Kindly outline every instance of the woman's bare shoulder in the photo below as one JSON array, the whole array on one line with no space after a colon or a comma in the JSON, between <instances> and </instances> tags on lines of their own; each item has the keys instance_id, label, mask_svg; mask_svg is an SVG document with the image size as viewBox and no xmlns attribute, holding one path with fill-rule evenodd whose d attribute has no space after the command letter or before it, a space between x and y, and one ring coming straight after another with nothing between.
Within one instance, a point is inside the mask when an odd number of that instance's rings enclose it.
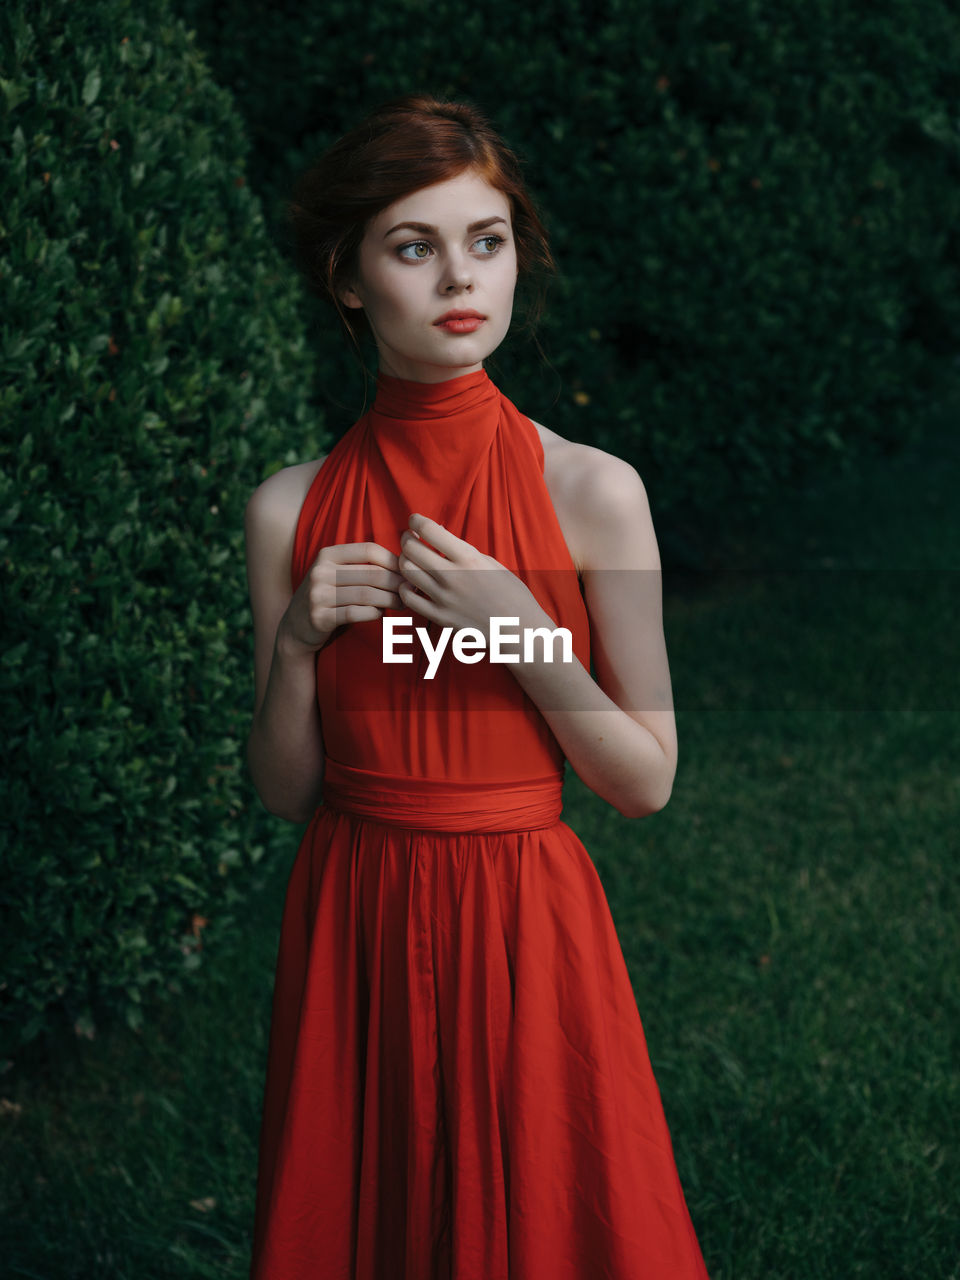
<instances>
[{"instance_id":1,"label":"woman's bare shoulder","mask_svg":"<svg viewBox=\"0 0 960 1280\"><path fill-rule=\"evenodd\" d=\"M640 484L639 477L630 463L597 447L569 440L531 419L539 434L544 451L544 466L545 478L552 494L580 504L594 496L600 497L612 485L620 487Z\"/></svg>"},{"instance_id":2,"label":"woman's bare shoulder","mask_svg":"<svg viewBox=\"0 0 960 1280\"><path fill-rule=\"evenodd\" d=\"M578 572L610 560L609 538L618 530L630 528L635 535L638 521L646 527L650 521L646 491L639 475L630 463L597 447L568 440L539 423L534 422L544 447L544 477Z\"/></svg>"},{"instance_id":3,"label":"woman's bare shoulder","mask_svg":"<svg viewBox=\"0 0 960 1280\"><path fill-rule=\"evenodd\" d=\"M290 531L295 525L307 494L325 459L324 455L318 459L284 468L274 473L261 483L250 497L246 509L246 523L248 531L252 528Z\"/></svg>"}]
</instances>

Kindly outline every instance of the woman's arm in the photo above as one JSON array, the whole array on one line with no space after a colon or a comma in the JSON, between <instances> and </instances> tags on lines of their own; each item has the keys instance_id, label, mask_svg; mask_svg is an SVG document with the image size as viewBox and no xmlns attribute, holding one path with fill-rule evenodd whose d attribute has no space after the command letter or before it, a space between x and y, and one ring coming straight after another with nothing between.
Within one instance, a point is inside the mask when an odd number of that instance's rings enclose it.
<instances>
[{"instance_id":1,"label":"woman's arm","mask_svg":"<svg viewBox=\"0 0 960 1280\"><path fill-rule=\"evenodd\" d=\"M568 664L522 661L512 667L518 681L541 711L579 778L626 817L641 817L665 807L670 797L677 766L678 746L670 675L663 629L661 563L646 491L636 469L620 459L599 452L582 471L574 501L578 509L578 527L584 530L582 581L591 630L591 649L597 680L578 661Z\"/></svg>"},{"instance_id":2,"label":"woman's arm","mask_svg":"<svg viewBox=\"0 0 960 1280\"><path fill-rule=\"evenodd\" d=\"M254 784L265 806L276 815L295 822L307 821L320 802L324 752L320 718L316 695L315 650L299 642L280 626L293 597L290 574L295 525L304 495L304 479L297 467L276 473L256 489L246 508L245 521L248 581L254 625L255 667L255 711L247 745L247 761Z\"/></svg>"},{"instance_id":3,"label":"woman's arm","mask_svg":"<svg viewBox=\"0 0 960 1280\"><path fill-rule=\"evenodd\" d=\"M399 607L397 557L378 543L339 544L322 548L296 592L292 592L290 572L296 522L309 486L319 467L315 463L283 469L257 488L246 509L247 569L254 624L255 660L255 710L247 747L248 763L256 789L268 810L295 823L309 820L322 798L324 748L316 688L316 654L339 626L381 617L385 608Z\"/></svg>"},{"instance_id":4,"label":"woman's arm","mask_svg":"<svg viewBox=\"0 0 960 1280\"><path fill-rule=\"evenodd\" d=\"M580 466L573 501L578 527L586 530L582 575L597 682L575 657L572 662L545 662L539 645L534 660L510 663L510 669L550 726L573 769L588 786L626 817L640 817L661 809L669 800L677 764L677 738L662 620L660 559L645 489L634 467L614 456L592 449L590 463ZM517 576L425 516L414 514L401 541L400 572L429 599L401 586L402 604L441 624L474 626L488 635L491 616L518 617L520 628L557 626ZM444 571L463 567L487 570L475 575Z\"/></svg>"}]
</instances>

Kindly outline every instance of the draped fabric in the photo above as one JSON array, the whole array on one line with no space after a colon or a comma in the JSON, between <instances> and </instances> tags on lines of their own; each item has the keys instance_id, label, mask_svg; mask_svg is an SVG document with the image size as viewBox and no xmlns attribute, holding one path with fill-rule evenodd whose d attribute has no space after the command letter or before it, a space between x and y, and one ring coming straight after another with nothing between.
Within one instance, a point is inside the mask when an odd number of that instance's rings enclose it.
<instances>
[{"instance_id":1,"label":"draped fabric","mask_svg":"<svg viewBox=\"0 0 960 1280\"><path fill-rule=\"evenodd\" d=\"M564 756L546 721L503 662L460 663L448 648L429 680L426 653L413 643L407 664L384 663L382 620L341 626L317 656L317 688L325 750L323 799L303 837L287 886L277 963L260 1144L251 1280L704 1280L706 1273L686 1207L633 991L603 888L585 846L561 818ZM535 428L480 370L433 385L379 375L375 403L330 451L305 499L296 530L291 583L296 589L323 546L372 540L397 553L412 511L428 516L521 576L554 622L572 632L574 655L589 669L589 623L576 572L545 483L543 451ZM439 628L417 615L394 609L387 617L409 617L436 639Z\"/></svg>"}]
</instances>

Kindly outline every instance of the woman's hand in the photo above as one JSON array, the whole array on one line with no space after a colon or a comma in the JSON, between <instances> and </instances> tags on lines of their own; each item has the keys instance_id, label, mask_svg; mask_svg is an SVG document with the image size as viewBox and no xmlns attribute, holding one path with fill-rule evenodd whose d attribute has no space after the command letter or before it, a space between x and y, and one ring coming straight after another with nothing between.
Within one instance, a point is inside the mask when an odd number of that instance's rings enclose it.
<instances>
[{"instance_id":1,"label":"woman's hand","mask_svg":"<svg viewBox=\"0 0 960 1280\"><path fill-rule=\"evenodd\" d=\"M526 626L554 625L527 586L510 570L428 517L416 513L411 515L408 528L401 536L399 571L402 577L399 589L400 607L412 609L430 621L457 629L471 627L480 631L489 642L491 617L518 618L521 629Z\"/></svg>"},{"instance_id":2,"label":"woman's hand","mask_svg":"<svg viewBox=\"0 0 960 1280\"><path fill-rule=\"evenodd\" d=\"M399 570L398 557L377 542L334 544L322 549L293 597L279 624L278 639L297 648L318 652L338 627L350 623L372 620L382 617L384 610L404 607L398 592L403 580Z\"/></svg>"}]
</instances>

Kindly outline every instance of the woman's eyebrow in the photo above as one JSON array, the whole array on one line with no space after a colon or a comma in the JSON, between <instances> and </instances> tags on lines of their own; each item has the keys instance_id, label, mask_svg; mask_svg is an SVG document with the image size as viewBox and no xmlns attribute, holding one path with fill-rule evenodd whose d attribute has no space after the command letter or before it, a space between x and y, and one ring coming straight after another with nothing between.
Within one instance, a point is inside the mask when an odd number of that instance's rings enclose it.
<instances>
[{"instance_id":1,"label":"woman's eyebrow","mask_svg":"<svg viewBox=\"0 0 960 1280\"><path fill-rule=\"evenodd\" d=\"M384 236L385 238L397 230L408 229L424 234L439 234L438 228L427 224L412 221L398 224L387 231ZM467 228L468 233L483 230L499 222L507 226L506 219L500 216L495 216L472 223Z\"/></svg>"}]
</instances>

